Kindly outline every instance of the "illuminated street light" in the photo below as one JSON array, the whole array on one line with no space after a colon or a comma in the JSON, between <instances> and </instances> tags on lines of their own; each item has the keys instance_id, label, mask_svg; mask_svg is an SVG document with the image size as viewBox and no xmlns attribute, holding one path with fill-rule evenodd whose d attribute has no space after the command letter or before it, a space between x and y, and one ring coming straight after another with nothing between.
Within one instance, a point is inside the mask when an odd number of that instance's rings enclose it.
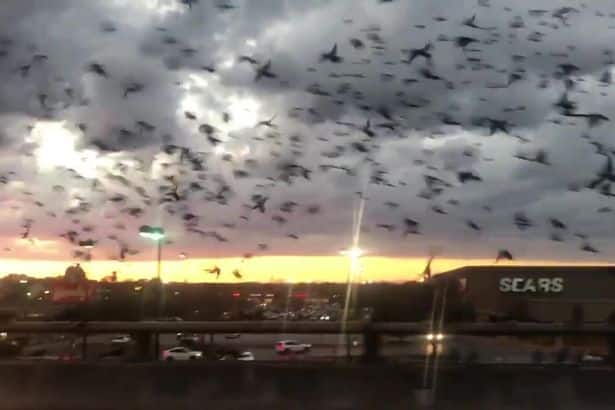
<instances>
[{"instance_id":1,"label":"illuminated street light","mask_svg":"<svg viewBox=\"0 0 615 410\"><path fill-rule=\"evenodd\" d=\"M142 225L139 230L139 235L142 237L159 242L165 238L165 233L163 228L159 227L154 227L146 225Z\"/></svg>"},{"instance_id":2,"label":"illuminated street light","mask_svg":"<svg viewBox=\"0 0 615 410\"><path fill-rule=\"evenodd\" d=\"M141 237L155 241L157 245L157 275L159 290L158 312L159 316L162 312L163 296L163 284L161 278L161 261L162 243L165 236L165 232L163 228L146 225L144 225L139 228L139 234ZM156 337L156 349L158 349L158 337Z\"/></svg>"},{"instance_id":3,"label":"illuminated street light","mask_svg":"<svg viewBox=\"0 0 615 410\"><path fill-rule=\"evenodd\" d=\"M346 356L348 360L350 360L351 354L351 339L346 330L346 326L352 293L352 289L358 272L360 267L360 258L365 252L357 246L358 242L358 231L355 235L354 244L348 249L341 251L340 254L349 257L350 265L348 270L346 283L347 287L342 320L342 332L340 335L340 346L344 336L346 340Z\"/></svg>"},{"instance_id":4,"label":"illuminated street light","mask_svg":"<svg viewBox=\"0 0 615 410\"><path fill-rule=\"evenodd\" d=\"M147 225L142 225L139 230L139 236L155 241L157 244L157 277L160 282L161 279L161 249L162 241L165 237L165 233L163 228L159 227L154 227Z\"/></svg>"},{"instance_id":5,"label":"illuminated street light","mask_svg":"<svg viewBox=\"0 0 615 410\"><path fill-rule=\"evenodd\" d=\"M95 247L96 243L97 242L91 239L86 239L88 240L82 240L78 242L78 246L81 248L85 249L86 251L85 255L86 261L91 261L91 250Z\"/></svg>"},{"instance_id":6,"label":"illuminated street light","mask_svg":"<svg viewBox=\"0 0 615 410\"><path fill-rule=\"evenodd\" d=\"M85 240L79 241L79 247L80 247L87 249L93 249L96 243L94 240L90 239L87 240Z\"/></svg>"}]
</instances>

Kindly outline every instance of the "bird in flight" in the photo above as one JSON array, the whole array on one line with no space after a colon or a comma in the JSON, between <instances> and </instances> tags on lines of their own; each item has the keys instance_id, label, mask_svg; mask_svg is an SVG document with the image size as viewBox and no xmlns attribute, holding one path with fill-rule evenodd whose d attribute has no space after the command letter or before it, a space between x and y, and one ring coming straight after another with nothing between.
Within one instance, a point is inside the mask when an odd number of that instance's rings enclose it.
<instances>
[{"instance_id":1,"label":"bird in flight","mask_svg":"<svg viewBox=\"0 0 615 410\"><path fill-rule=\"evenodd\" d=\"M180 0L182 4L186 5L190 9L192 9L192 6L197 3L198 3L198 0Z\"/></svg>"},{"instance_id":2,"label":"bird in flight","mask_svg":"<svg viewBox=\"0 0 615 410\"><path fill-rule=\"evenodd\" d=\"M109 77L108 73L103 65L99 63L93 62L88 65L87 70L88 71L98 75L105 78Z\"/></svg>"},{"instance_id":3,"label":"bird in flight","mask_svg":"<svg viewBox=\"0 0 615 410\"><path fill-rule=\"evenodd\" d=\"M409 218L405 218L404 221L405 229L403 233L403 236L407 236L410 234L419 234L419 224L418 222L414 220Z\"/></svg>"},{"instance_id":4,"label":"bird in flight","mask_svg":"<svg viewBox=\"0 0 615 410\"><path fill-rule=\"evenodd\" d=\"M485 30L492 30L496 28L494 27L489 28L487 27L483 27L476 25L476 14L475 14L470 17L463 20L462 25L472 28L476 29Z\"/></svg>"},{"instance_id":5,"label":"bird in flight","mask_svg":"<svg viewBox=\"0 0 615 410\"><path fill-rule=\"evenodd\" d=\"M216 275L216 279L218 279L221 273L221 269L217 266L214 266L214 267L207 269L205 269L206 272L211 274L215 274Z\"/></svg>"},{"instance_id":6,"label":"bird in flight","mask_svg":"<svg viewBox=\"0 0 615 410\"><path fill-rule=\"evenodd\" d=\"M508 260L512 261L513 260L513 256L510 251L509 251L505 249L500 249L497 254L495 261L495 263L497 263L502 260Z\"/></svg>"},{"instance_id":7,"label":"bird in flight","mask_svg":"<svg viewBox=\"0 0 615 410\"><path fill-rule=\"evenodd\" d=\"M599 253L599 250L594 247L588 243L584 243L583 245L582 243L581 249L582 251L592 253Z\"/></svg>"},{"instance_id":8,"label":"bird in flight","mask_svg":"<svg viewBox=\"0 0 615 410\"><path fill-rule=\"evenodd\" d=\"M475 38L474 38L466 36L459 36L455 38L454 42L457 47L461 48L462 51L465 52L468 50L466 48L471 44L476 43L479 41Z\"/></svg>"},{"instance_id":9,"label":"bird in flight","mask_svg":"<svg viewBox=\"0 0 615 410\"><path fill-rule=\"evenodd\" d=\"M265 210L265 205L269 198L265 196L258 194L252 196L252 199L253 203L251 207L252 210L258 209L261 213L264 213L266 209Z\"/></svg>"},{"instance_id":10,"label":"bird in flight","mask_svg":"<svg viewBox=\"0 0 615 410\"><path fill-rule=\"evenodd\" d=\"M432 55L431 51L432 47L432 43L428 42L422 48L414 49L410 49L408 53L408 60L402 61L410 65L417 57L423 57L427 62L430 66L432 62Z\"/></svg>"},{"instance_id":11,"label":"bird in flight","mask_svg":"<svg viewBox=\"0 0 615 410\"><path fill-rule=\"evenodd\" d=\"M343 62L343 58L342 57L338 55L338 47L336 42L330 51L321 54L320 61L328 61L334 63L339 63Z\"/></svg>"},{"instance_id":12,"label":"bird in flight","mask_svg":"<svg viewBox=\"0 0 615 410\"><path fill-rule=\"evenodd\" d=\"M134 82L135 83L131 83L125 87L124 86L123 98L127 98L129 94L133 93L137 93L143 90L144 89L144 85L140 83Z\"/></svg>"},{"instance_id":13,"label":"bird in flight","mask_svg":"<svg viewBox=\"0 0 615 410\"><path fill-rule=\"evenodd\" d=\"M606 160L605 164L598 174L596 178L591 181L587 184L587 188L593 189L604 183L602 182L615 182L615 175L613 172L613 161L611 156L605 153Z\"/></svg>"},{"instance_id":14,"label":"bird in flight","mask_svg":"<svg viewBox=\"0 0 615 410\"><path fill-rule=\"evenodd\" d=\"M466 182L471 181L475 181L479 182L483 179L478 175L470 171L462 171L457 174L459 182L463 184Z\"/></svg>"},{"instance_id":15,"label":"bird in flight","mask_svg":"<svg viewBox=\"0 0 615 410\"><path fill-rule=\"evenodd\" d=\"M256 127L263 126L270 128L277 128L277 124L273 124L273 120L276 118L276 114L274 114L270 119L261 121L257 123Z\"/></svg>"},{"instance_id":16,"label":"bird in flight","mask_svg":"<svg viewBox=\"0 0 615 410\"><path fill-rule=\"evenodd\" d=\"M589 127L592 128L597 126L604 122L610 121L610 118L603 114L599 113L576 113L568 112L563 114L568 117L576 117L585 118Z\"/></svg>"},{"instance_id":17,"label":"bird in flight","mask_svg":"<svg viewBox=\"0 0 615 410\"><path fill-rule=\"evenodd\" d=\"M255 74L254 81L257 82L262 78L277 78L277 75L272 72L271 69L271 60L268 60L266 63L261 66L258 67Z\"/></svg>"},{"instance_id":18,"label":"bird in flight","mask_svg":"<svg viewBox=\"0 0 615 410\"><path fill-rule=\"evenodd\" d=\"M473 221L471 220L467 220L469 221L466 221L467 226L471 229L476 231L480 231L481 229L479 225Z\"/></svg>"},{"instance_id":19,"label":"bird in flight","mask_svg":"<svg viewBox=\"0 0 615 410\"><path fill-rule=\"evenodd\" d=\"M252 65L257 65L259 64L257 60L252 57L243 55L238 57L238 62L246 62Z\"/></svg>"},{"instance_id":20,"label":"bird in flight","mask_svg":"<svg viewBox=\"0 0 615 410\"><path fill-rule=\"evenodd\" d=\"M21 235L22 240L23 239L27 239L29 237L33 222L34 222L33 219L27 218L29 219L25 219L22 225L22 227L24 230Z\"/></svg>"}]
</instances>

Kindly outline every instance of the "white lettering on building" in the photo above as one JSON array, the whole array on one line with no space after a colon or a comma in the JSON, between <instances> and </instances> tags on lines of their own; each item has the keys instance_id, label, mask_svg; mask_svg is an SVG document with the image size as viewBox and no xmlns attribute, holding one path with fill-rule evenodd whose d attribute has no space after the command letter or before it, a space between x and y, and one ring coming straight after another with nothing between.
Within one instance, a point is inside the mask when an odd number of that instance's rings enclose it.
<instances>
[{"instance_id":1,"label":"white lettering on building","mask_svg":"<svg viewBox=\"0 0 615 410\"><path fill-rule=\"evenodd\" d=\"M537 292L546 293L559 293L563 291L564 287L564 281L562 277L542 278L524 278L518 277L512 278L508 277L504 277L499 279L499 291L505 293L539 293Z\"/></svg>"}]
</instances>

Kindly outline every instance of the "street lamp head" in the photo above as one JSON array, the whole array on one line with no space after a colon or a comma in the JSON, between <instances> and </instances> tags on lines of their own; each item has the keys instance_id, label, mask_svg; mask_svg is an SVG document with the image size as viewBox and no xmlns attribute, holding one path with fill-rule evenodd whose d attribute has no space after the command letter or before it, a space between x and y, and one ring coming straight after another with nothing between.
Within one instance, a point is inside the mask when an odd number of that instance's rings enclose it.
<instances>
[{"instance_id":1,"label":"street lamp head","mask_svg":"<svg viewBox=\"0 0 615 410\"><path fill-rule=\"evenodd\" d=\"M155 241L159 241L163 239L164 239L165 236L164 233L160 232L152 232L148 237Z\"/></svg>"},{"instance_id":2,"label":"street lamp head","mask_svg":"<svg viewBox=\"0 0 615 410\"><path fill-rule=\"evenodd\" d=\"M164 229L160 227L154 227L147 225L142 225L139 230L139 235L145 238L157 241L164 239L165 235Z\"/></svg>"},{"instance_id":3,"label":"street lamp head","mask_svg":"<svg viewBox=\"0 0 615 410\"><path fill-rule=\"evenodd\" d=\"M96 243L94 240L90 239L86 240L79 241L78 245L83 248L90 249L94 248L94 247Z\"/></svg>"}]
</instances>

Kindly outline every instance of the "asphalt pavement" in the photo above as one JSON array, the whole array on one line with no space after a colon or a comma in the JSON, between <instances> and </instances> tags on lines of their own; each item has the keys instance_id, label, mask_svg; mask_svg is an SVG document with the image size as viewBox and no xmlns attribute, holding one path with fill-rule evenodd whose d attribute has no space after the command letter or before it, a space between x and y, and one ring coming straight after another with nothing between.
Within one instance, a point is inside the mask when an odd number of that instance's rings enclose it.
<instances>
[{"instance_id":1,"label":"asphalt pavement","mask_svg":"<svg viewBox=\"0 0 615 410\"><path fill-rule=\"evenodd\" d=\"M522 343L494 338L464 336L446 337L442 341L432 345L422 336L401 337L383 337L381 355L387 358L403 360L423 357L435 347L440 354L447 355L454 350L462 357L474 356L476 361L482 363L532 363L532 355L536 348ZM214 344L233 350L252 352L257 360L273 361L306 360L343 357L347 355L345 336L326 334L319 335L309 334L302 335L294 334L242 334L237 337L224 335L214 335L212 340L209 335L200 335L203 342L208 343L213 340ZM79 358L81 351L81 338L67 335L51 335L44 338L39 338L24 349L24 356L29 356L37 352L50 357L69 354ZM119 345L111 343L112 335L92 335L87 338L88 360L107 356L113 358L107 354L118 349ZM313 349L306 353L280 355L276 353L274 347L276 342L289 339L311 344ZM179 345L176 333L159 335L160 350ZM357 345L351 347L350 352L353 357L363 354L362 335L350 335L351 340L357 340ZM129 351L127 344L123 351ZM115 356L118 361L122 357Z\"/></svg>"}]
</instances>

